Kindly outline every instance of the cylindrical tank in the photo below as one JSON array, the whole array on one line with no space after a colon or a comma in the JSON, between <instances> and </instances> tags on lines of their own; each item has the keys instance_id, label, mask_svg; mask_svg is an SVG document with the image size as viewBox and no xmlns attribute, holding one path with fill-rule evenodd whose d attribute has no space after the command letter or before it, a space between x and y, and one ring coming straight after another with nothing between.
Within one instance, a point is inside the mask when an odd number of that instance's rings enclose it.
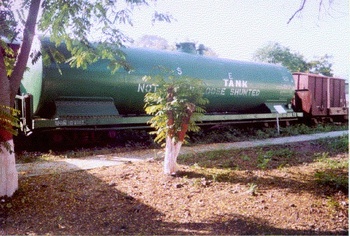
<instances>
[{"instance_id":1,"label":"cylindrical tank","mask_svg":"<svg viewBox=\"0 0 350 236\"><path fill-rule=\"evenodd\" d=\"M144 75L157 75L159 66L175 72L176 76L187 76L203 80L206 84L205 96L209 99L209 104L205 106L208 113L226 113L259 112L258 108L265 104L285 105L291 102L294 92L294 80L288 70L280 66L222 59L180 52L173 52L139 48L126 48L122 51L126 54L126 60L133 69L129 72L122 68L113 74L108 67L108 61L102 60L92 64L86 69L71 68L66 64L43 66L42 61L37 62L25 77L22 83L21 92L33 94L34 99L33 103L35 116L52 119L55 115L55 99L62 96L77 97L112 97L119 114L144 114L144 93L154 91L155 87L142 81ZM42 41L43 45L49 41Z\"/></svg>"}]
</instances>

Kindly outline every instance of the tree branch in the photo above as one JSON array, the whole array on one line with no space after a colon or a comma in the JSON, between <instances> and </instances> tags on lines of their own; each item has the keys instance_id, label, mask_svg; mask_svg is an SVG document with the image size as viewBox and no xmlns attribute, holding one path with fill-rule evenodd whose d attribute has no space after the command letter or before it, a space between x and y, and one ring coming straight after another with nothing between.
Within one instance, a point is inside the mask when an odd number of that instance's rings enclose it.
<instances>
[{"instance_id":1,"label":"tree branch","mask_svg":"<svg viewBox=\"0 0 350 236\"><path fill-rule=\"evenodd\" d=\"M306 0L303 0L303 1L300 7L290 18L287 23L288 25L296 15L303 10L304 6L305 6Z\"/></svg>"},{"instance_id":2,"label":"tree branch","mask_svg":"<svg viewBox=\"0 0 350 236\"><path fill-rule=\"evenodd\" d=\"M13 72L10 78L11 95L10 97L13 102L23 76L26 67L30 52L32 43L35 33L35 28L41 0L32 0L30 6L27 20L25 26L23 34L23 40L14 68Z\"/></svg>"}]
</instances>

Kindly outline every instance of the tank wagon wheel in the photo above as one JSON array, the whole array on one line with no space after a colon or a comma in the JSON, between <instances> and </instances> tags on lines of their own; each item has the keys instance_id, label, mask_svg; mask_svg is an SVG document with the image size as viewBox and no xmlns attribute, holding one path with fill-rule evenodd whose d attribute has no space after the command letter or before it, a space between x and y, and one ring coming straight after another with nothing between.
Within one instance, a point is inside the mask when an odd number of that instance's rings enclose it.
<instances>
[{"instance_id":1,"label":"tank wagon wheel","mask_svg":"<svg viewBox=\"0 0 350 236\"><path fill-rule=\"evenodd\" d=\"M115 130L111 130L107 131L107 137L110 139L116 139L117 137L117 131Z\"/></svg>"},{"instance_id":2,"label":"tank wagon wheel","mask_svg":"<svg viewBox=\"0 0 350 236\"><path fill-rule=\"evenodd\" d=\"M51 136L52 145L53 144L62 144L64 140L64 134L61 132L54 132Z\"/></svg>"},{"instance_id":3,"label":"tank wagon wheel","mask_svg":"<svg viewBox=\"0 0 350 236\"><path fill-rule=\"evenodd\" d=\"M84 145L85 145L96 142L96 136L94 131L56 131L58 130L47 133L45 136L46 136L42 143L43 143L47 142L49 147L52 148L61 148L69 146Z\"/></svg>"}]
</instances>

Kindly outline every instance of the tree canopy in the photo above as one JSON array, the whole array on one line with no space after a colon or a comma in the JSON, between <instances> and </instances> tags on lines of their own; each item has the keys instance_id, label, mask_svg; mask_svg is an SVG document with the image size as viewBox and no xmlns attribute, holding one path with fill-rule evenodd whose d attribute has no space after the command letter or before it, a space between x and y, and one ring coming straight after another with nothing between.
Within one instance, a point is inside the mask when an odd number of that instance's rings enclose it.
<instances>
[{"instance_id":1,"label":"tree canopy","mask_svg":"<svg viewBox=\"0 0 350 236\"><path fill-rule=\"evenodd\" d=\"M116 69L120 63L120 59L121 53L117 49L132 39L119 29L121 24L133 25L132 12L136 7L147 6L154 0L126 0L122 1L112 0L46 0L41 2L41 0L23 0L22 2L11 0L1 0L0 5L0 31L1 43L4 38L11 42L16 40L22 42L21 48L31 46L31 39L35 34L35 27L42 36L48 36L57 46L63 42L71 54L71 58L66 58L71 66L80 67L85 67L89 64L101 59L110 59L112 69ZM163 21L170 22L172 18L170 15L160 13L155 11L153 15L152 21ZM35 12L40 13L37 21ZM97 43L97 46L92 47L92 42ZM3 42L2 48L6 47ZM23 44L28 41L28 45Z\"/></svg>"},{"instance_id":2,"label":"tree canopy","mask_svg":"<svg viewBox=\"0 0 350 236\"><path fill-rule=\"evenodd\" d=\"M179 141L183 143L186 131L198 131L200 127L194 122L200 120L201 115L205 112L204 105L208 103L208 99L203 97L205 87L204 82L198 79L180 76L182 77L175 76L174 72L166 73L162 68L162 73L157 76L152 77L148 76L144 77L144 80L153 84L158 87L156 91L147 93L145 97L145 110L147 114L154 115L150 121L152 127L157 128L153 133L157 135L155 141L162 142L169 135L173 139L175 143ZM189 127L182 133L184 123Z\"/></svg>"},{"instance_id":3,"label":"tree canopy","mask_svg":"<svg viewBox=\"0 0 350 236\"><path fill-rule=\"evenodd\" d=\"M333 76L332 71L332 65L328 60L332 58L327 54L317 59L311 61L307 61L301 53L292 52L290 48L281 45L281 44L274 42L273 44L272 42L265 46L261 48L256 51L253 57L254 60L257 61L276 64L280 64L286 67L292 72L308 72L325 75L326 76Z\"/></svg>"}]
</instances>

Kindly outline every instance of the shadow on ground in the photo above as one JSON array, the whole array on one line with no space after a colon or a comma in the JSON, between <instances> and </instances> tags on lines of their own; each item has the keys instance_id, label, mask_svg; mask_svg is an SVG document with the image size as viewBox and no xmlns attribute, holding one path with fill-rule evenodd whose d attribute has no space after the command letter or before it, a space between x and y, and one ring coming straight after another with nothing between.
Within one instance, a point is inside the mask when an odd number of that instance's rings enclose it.
<instances>
[{"instance_id":1,"label":"shadow on ground","mask_svg":"<svg viewBox=\"0 0 350 236\"><path fill-rule=\"evenodd\" d=\"M236 214L214 217L203 222L195 222L185 223L169 221L164 213L162 213L142 202L139 197L130 195L120 191L114 182L106 182L87 171L79 171L70 173L61 173L25 178L21 178L19 191L11 199L3 198L0 202L0 234L8 235L17 234L21 235L28 234L50 234L59 235L92 234L113 234L117 235L134 234L153 234L157 235L180 234L195 234L199 235L228 234L313 234L317 235L335 233L333 232L312 230L308 231L276 228L262 219L251 217L246 217ZM335 232L339 234L347 234L347 232Z\"/></svg>"}]
</instances>

